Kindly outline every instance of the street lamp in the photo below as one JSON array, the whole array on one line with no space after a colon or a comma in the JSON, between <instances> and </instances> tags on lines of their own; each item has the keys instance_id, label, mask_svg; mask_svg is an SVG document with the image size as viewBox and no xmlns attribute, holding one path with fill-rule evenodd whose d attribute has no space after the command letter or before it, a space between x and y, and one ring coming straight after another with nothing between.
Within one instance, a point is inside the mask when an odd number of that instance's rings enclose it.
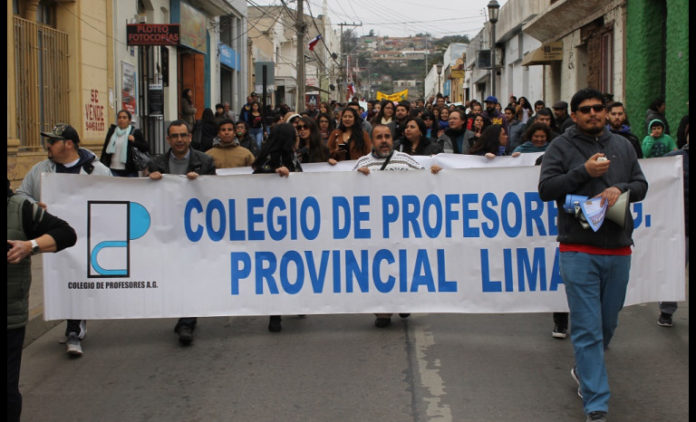
<instances>
[{"instance_id":1,"label":"street lamp","mask_svg":"<svg viewBox=\"0 0 696 422\"><path fill-rule=\"evenodd\" d=\"M491 73L491 95L495 96L495 80L496 74L495 45L495 27L498 20L500 6L496 0L490 0L487 6L489 17L489 21L491 24L491 44L490 42L491 50L491 64L492 68Z\"/></svg>"}]
</instances>

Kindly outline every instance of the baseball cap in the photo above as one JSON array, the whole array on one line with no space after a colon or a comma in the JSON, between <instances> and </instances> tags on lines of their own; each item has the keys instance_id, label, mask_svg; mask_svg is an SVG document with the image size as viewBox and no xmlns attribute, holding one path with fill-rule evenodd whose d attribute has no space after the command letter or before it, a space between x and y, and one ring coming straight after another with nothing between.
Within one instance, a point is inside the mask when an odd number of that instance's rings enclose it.
<instances>
[{"instance_id":1,"label":"baseball cap","mask_svg":"<svg viewBox=\"0 0 696 422\"><path fill-rule=\"evenodd\" d=\"M292 120L297 117L297 118L301 118L302 116L299 114L292 114L287 118L286 123L291 123Z\"/></svg>"},{"instance_id":2,"label":"baseball cap","mask_svg":"<svg viewBox=\"0 0 696 422\"><path fill-rule=\"evenodd\" d=\"M64 123L59 123L55 125L51 132L41 132L41 135L55 140L72 140L75 144L79 144L80 140L77 132L71 125Z\"/></svg>"},{"instance_id":3,"label":"baseball cap","mask_svg":"<svg viewBox=\"0 0 696 422\"><path fill-rule=\"evenodd\" d=\"M568 104L567 102L563 101L559 101L555 103L554 103L552 107L554 109L562 109L567 110Z\"/></svg>"},{"instance_id":4,"label":"baseball cap","mask_svg":"<svg viewBox=\"0 0 696 422\"><path fill-rule=\"evenodd\" d=\"M494 96L491 95L486 98L484 102L487 103L498 103L498 99Z\"/></svg>"}]
</instances>

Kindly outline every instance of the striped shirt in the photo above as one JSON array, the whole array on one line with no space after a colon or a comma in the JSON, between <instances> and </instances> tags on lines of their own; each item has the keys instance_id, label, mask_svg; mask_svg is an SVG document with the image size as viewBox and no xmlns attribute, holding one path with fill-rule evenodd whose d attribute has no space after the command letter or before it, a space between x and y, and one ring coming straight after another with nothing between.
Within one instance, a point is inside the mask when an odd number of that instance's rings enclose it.
<instances>
[{"instance_id":1,"label":"striped shirt","mask_svg":"<svg viewBox=\"0 0 696 422\"><path fill-rule=\"evenodd\" d=\"M423 169L423 166L421 165L408 154L398 151L394 151L385 169L386 170L412 170ZM371 171L376 170L380 170L386 158L378 158L371 153L359 158L354 166L353 170L358 170L359 168L366 167Z\"/></svg>"}]
</instances>

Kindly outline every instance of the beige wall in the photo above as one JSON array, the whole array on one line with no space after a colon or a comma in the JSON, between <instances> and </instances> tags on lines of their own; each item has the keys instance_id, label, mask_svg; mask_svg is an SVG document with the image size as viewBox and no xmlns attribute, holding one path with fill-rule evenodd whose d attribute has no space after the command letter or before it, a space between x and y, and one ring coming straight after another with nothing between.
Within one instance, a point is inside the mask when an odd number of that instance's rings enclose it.
<instances>
[{"instance_id":1,"label":"beige wall","mask_svg":"<svg viewBox=\"0 0 696 422\"><path fill-rule=\"evenodd\" d=\"M114 119L109 110L108 103L109 88L113 86L114 75L111 54L114 45L109 41L112 30L111 16L112 0L78 0L73 2L58 2L56 14L57 29L68 33L69 53L69 123L75 127L80 135L83 146L99 155L109 125ZM46 158L45 151L24 152L18 149L19 144L16 131L16 94L14 90L14 69L12 9L12 2L8 1L7 12L7 67L8 71L7 92L7 141L7 175L14 190L19 186L24 176L34 164Z\"/></svg>"}]
</instances>

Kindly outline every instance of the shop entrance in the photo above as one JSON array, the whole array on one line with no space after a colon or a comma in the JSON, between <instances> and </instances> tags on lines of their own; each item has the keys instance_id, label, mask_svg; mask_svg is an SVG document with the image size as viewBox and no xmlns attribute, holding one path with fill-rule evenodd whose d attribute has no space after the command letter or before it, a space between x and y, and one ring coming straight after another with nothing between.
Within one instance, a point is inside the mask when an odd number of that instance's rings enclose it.
<instances>
[{"instance_id":1,"label":"shop entrance","mask_svg":"<svg viewBox=\"0 0 696 422\"><path fill-rule=\"evenodd\" d=\"M182 94L185 89L190 88L193 92L194 106L196 109L195 120L201 119L205 105L204 70L204 55L190 50L178 49L178 76L177 80L178 88L178 118L182 118Z\"/></svg>"}]
</instances>

